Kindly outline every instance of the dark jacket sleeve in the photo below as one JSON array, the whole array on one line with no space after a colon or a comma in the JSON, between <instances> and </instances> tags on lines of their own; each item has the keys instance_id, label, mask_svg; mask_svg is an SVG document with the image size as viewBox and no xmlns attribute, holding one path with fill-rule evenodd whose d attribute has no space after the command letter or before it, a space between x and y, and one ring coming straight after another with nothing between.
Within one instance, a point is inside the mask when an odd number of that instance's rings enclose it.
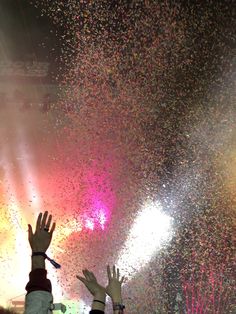
<instances>
[{"instance_id":1,"label":"dark jacket sleeve","mask_svg":"<svg viewBox=\"0 0 236 314\"><path fill-rule=\"evenodd\" d=\"M90 314L104 314L104 311L96 310L92 310L91 309Z\"/></svg>"},{"instance_id":2,"label":"dark jacket sleeve","mask_svg":"<svg viewBox=\"0 0 236 314\"><path fill-rule=\"evenodd\" d=\"M47 279L47 271L44 269L36 269L32 271L31 271L29 275L29 281L27 284L25 290L26 288L27 294L28 294L33 291L41 290L42 291L52 292L52 288L51 283L49 279Z\"/></svg>"}]
</instances>

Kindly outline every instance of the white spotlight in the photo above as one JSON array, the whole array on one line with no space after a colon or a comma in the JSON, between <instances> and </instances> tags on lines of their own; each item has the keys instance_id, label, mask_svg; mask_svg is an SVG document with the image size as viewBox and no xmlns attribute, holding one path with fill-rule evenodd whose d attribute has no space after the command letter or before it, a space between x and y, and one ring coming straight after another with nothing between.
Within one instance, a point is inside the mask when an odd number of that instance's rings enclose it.
<instances>
[{"instance_id":1,"label":"white spotlight","mask_svg":"<svg viewBox=\"0 0 236 314\"><path fill-rule=\"evenodd\" d=\"M127 240L124 245L121 251L117 262L117 266L121 269L122 273L126 273L126 278L130 278L144 266L148 263L157 250L159 250L164 242L165 242L170 238L171 230L171 218L162 211L162 207L159 202L155 202L147 201L141 209L137 216L131 229Z\"/></svg>"}]
</instances>

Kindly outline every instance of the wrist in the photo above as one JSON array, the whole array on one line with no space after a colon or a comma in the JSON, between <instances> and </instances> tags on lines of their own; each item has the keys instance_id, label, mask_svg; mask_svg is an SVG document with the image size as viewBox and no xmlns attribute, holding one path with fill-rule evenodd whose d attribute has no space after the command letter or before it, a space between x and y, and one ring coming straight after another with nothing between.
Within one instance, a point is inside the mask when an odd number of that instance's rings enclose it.
<instances>
[{"instance_id":1,"label":"wrist","mask_svg":"<svg viewBox=\"0 0 236 314\"><path fill-rule=\"evenodd\" d=\"M105 292L98 292L100 293L95 293L93 297L95 299L100 301L105 302L106 296Z\"/></svg>"},{"instance_id":2,"label":"wrist","mask_svg":"<svg viewBox=\"0 0 236 314\"><path fill-rule=\"evenodd\" d=\"M46 258L46 256L47 256L45 252L39 251L32 251L32 255L30 256L35 257L41 257Z\"/></svg>"},{"instance_id":3,"label":"wrist","mask_svg":"<svg viewBox=\"0 0 236 314\"><path fill-rule=\"evenodd\" d=\"M61 268L61 265L59 264L54 260L48 257L46 253L42 252L33 252L32 255L32 257L39 256L43 258L45 261L45 259L49 260L50 263L56 268Z\"/></svg>"},{"instance_id":4,"label":"wrist","mask_svg":"<svg viewBox=\"0 0 236 314\"><path fill-rule=\"evenodd\" d=\"M32 247L32 254L36 252L45 253L46 253L47 250L38 248L34 248L34 250Z\"/></svg>"},{"instance_id":5,"label":"wrist","mask_svg":"<svg viewBox=\"0 0 236 314\"><path fill-rule=\"evenodd\" d=\"M104 311L105 307L106 296L105 293L96 293L93 298L92 309L93 310L97 310Z\"/></svg>"},{"instance_id":6,"label":"wrist","mask_svg":"<svg viewBox=\"0 0 236 314\"><path fill-rule=\"evenodd\" d=\"M122 297L120 296L114 296L116 297L111 297L113 303L120 303L120 305L123 301L122 302Z\"/></svg>"},{"instance_id":7,"label":"wrist","mask_svg":"<svg viewBox=\"0 0 236 314\"><path fill-rule=\"evenodd\" d=\"M123 302L119 302L117 303L113 303L113 311L114 313L118 313L119 314L124 313L125 306L121 303Z\"/></svg>"},{"instance_id":8,"label":"wrist","mask_svg":"<svg viewBox=\"0 0 236 314\"><path fill-rule=\"evenodd\" d=\"M45 257L41 256L32 256L32 270L40 268L43 268L44 270L45 266Z\"/></svg>"},{"instance_id":9,"label":"wrist","mask_svg":"<svg viewBox=\"0 0 236 314\"><path fill-rule=\"evenodd\" d=\"M45 257L41 255L39 256L31 256L32 260L45 260Z\"/></svg>"}]
</instances>

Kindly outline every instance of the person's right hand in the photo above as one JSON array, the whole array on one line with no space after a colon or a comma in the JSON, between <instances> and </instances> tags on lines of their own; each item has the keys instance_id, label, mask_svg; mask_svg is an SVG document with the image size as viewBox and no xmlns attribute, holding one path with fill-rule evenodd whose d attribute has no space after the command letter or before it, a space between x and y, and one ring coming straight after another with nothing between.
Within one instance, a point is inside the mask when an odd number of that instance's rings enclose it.
<instances>
[{"instance_id":1,"label":"person's right hand","mask_svg":"<svg viewBox=\"0 0 236 314\"><path fill-rule=\"evenodd\" d=\"M117 271L115 266L113 266L113 271L111 274L111 270L109 265L107 266L108 284L106 288L106 292L111 298L113 302L116 302L121 303L122 301L121 290L121 286L124 281L124 275L120 280L119 268L117 268Z\"/></svg>"},{"instance_id":2,"label":"person's right hand","mask_svg":"<svg viewBox=\"0 0 236 314\"><path fill-rule=\"evenodd\" d=\"M94 274L88 270L86 269L82 271L84 275L84 277L78 276L78 275L76 276L80 281L84 283L84 284L93 296L98 296L100 295L105 296L105 288L98 283L96 278Z\"/></svg>"}]
</instances>

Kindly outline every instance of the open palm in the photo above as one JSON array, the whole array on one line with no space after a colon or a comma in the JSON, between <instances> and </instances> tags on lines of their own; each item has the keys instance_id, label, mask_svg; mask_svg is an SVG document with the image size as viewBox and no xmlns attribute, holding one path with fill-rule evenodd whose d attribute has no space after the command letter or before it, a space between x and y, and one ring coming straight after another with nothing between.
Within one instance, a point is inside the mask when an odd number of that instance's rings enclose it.
<instances>
[{"instance_id":1,"label":"open palm","mask_svg":"<svg viewBox=\"0 0 236 314\"><path fill-rule=\"evenodd\" d=\"M78 276L78 275L76 276L80 281L84 283L84 284L93 296L100 293L105 293L105 288L98 283L96 278L94 274L93 273L86 269L82 271L84 275L84 277Z\"/></svg>"},{"instance_id":2,"label":"open palm","mask_svg":"<svg viewBox=\"0 0 236 314\"><path fill-rule=\"evenodd\" d=\"M116 269L115 265L114 267L113 265L112 273L110 267L111 266L107 266L108 284L106 288L106 292L112 299L120 302L121 300L121 285L123 284L124 280L124 275L121 279L120 277L119 268Z\"/></svg>"}]
</instances>

